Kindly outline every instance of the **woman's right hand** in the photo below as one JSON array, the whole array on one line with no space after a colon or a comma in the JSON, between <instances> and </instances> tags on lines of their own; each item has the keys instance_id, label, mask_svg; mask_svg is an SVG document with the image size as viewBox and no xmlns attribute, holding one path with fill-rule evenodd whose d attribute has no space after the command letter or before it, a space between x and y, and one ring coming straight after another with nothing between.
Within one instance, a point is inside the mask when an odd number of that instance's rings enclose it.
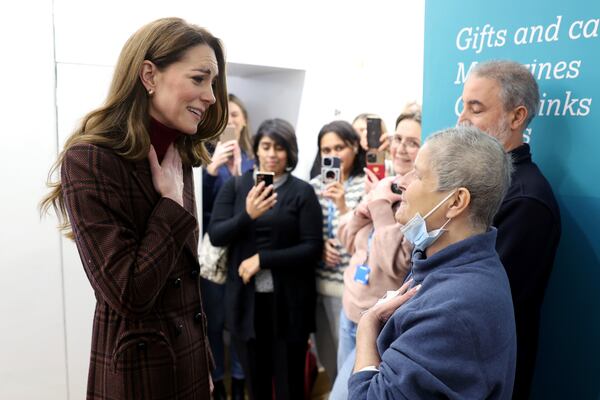
<instances>
[{"instance_id":1,"label":"woman's right hand","mask_svg":"<svg viewBox=\"0 0 600 400\"><path fill-rule=\"evenodd\" d=\"M232 140L222 143L218 142L216 146L215 150L211 158L211 162L206 169L209 174L213 176L216 176L220 167L229 161L234 154L235 150L238 145L237 140Z\"/></svg>"},{"instance_id":2,"label":"woman's right hand","mask_svg":"<svg viewBox=\"0 0 600 400\"><path fill-rule=\"evenodd\" d=\"M368 208L368 204L370 200L370 193L369 193L365 195L365 196L359 204L355 209L355 214L360 216L364 218L371 219L370 212Z\"/></svg>"},{"instance_id":3,"label":"woman's right hand","mask_svg":"<svg viewBox=\"0 0 600 400\"><path fill-rule=\"evenodd\" d=\"M341 261L341 255L338 249L339 244L340 245L338 240L334 238L330 238L325 241L323 249L323 261L327 267L333 268L338 265Z\"/></svg>"},{"instance_id":4,"label":"woman's right hand","mask_svg":"<svg viewBox=\"0 0 600 400\"><path fill-rule=\"evenodd\" d=\"M250 218L254 220L258 218L276 204L277 193L273 193L273 184L265 188L265 183L264 181L252 187L247 196L246 201L246 211Z\"/></svg>"},{"instance_id":5,"label":"woman's right hand","mask_svg":"<svg viewBox=\"0 0 600 400\"><path fill-rule=\"evenodd\" d=\"M153 184L155 189L161 196L169 198L183 207L183 190L184 186L183 179L182 161L180 155L172 143L168 148L162 162L160 165L154 148L151 144L148 156L151 170Z\"/></svg>"}]
</instances>

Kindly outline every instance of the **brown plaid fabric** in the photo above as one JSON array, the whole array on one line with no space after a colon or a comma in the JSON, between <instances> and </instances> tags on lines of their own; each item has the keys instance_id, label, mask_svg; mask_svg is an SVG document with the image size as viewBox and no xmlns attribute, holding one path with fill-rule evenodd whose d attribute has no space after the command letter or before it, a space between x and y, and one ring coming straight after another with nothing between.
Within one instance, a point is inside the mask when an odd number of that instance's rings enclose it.
<instances>
[{"instance_id":1,"label":"brown plaid fabric","mask_svg":"<svg viewBox=\"0 0 600 400\"><path fill-rule=\"evenodd\" d=\"M80 144L68 150L61 169L63 191L78 250L86 273L95 292L97 303L94 317L87 399L209 399L209 372L211 357L206 336L206 323L201 303L198 278L200 268L197 260L198 232L191 167L184 168L184 209L169 199L163 198L154 190L148 161L131 162L119 157L114 151L90 144Z\"/></svg>"}]
</instances>

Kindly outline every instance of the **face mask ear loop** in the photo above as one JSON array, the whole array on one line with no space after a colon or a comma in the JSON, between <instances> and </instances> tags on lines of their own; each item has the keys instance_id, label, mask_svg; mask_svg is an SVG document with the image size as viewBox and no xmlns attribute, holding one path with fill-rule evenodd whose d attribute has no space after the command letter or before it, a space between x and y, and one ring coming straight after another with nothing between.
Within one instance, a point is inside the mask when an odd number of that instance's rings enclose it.
<instances>
[{"instance_id":1,"label":"face mask ear loop","mask_svg":"<svg viewBox=\"0 0 600 400\"><path fill-rule=\"evenodd\" d=\"M427 218L445 203L450 197L456 193L458 189L456 189L450 193L439 203L422 218L425 220Z\"/></svg>"},{"instance_id":2,"label":"face mask ear loop","mask_svg":"<svg viewBox=\"0 0 600 400\"><path fill-rule=\"evenodd\" d=\"M438 229L440 230L444 230L444 229L448 224L451 220L451 218L447 218L449 219L442 225L443 226Z\"/></svg>"}]
</instances>

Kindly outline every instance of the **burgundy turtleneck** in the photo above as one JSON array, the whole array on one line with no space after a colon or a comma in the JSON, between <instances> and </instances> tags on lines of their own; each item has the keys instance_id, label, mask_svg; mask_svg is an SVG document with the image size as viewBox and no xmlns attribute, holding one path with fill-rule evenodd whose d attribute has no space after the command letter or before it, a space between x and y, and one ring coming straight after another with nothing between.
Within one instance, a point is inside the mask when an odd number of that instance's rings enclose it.
<instances>
[{"instance_id":1,"label":"burgundy turtleneck","mask_svg":"<svg viewBox=\"0 0 600 400\"><path fill-rule=\"evenodd\" d=\"M150 117L150 127L149 125L151 144L153 145L156 152L159 163L162 161L170 144L174 142L182 133L176 129L170 128L161 123L154 118Z\"/></svg>"}]
</instances>

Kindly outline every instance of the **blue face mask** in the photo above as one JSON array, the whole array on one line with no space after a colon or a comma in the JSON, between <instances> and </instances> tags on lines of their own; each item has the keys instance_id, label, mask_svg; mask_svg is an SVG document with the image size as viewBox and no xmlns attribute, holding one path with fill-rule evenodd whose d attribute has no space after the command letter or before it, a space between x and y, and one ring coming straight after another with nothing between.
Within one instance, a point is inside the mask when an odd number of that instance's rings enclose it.
<instances>
[{"instance_id":1,"label":"blue face mask","mask_svg":"<svg viewBox=\"0 0 600 400\"><path fill-rule=\"evenodd\" d=\"M444 225L438 229L428 232L427 229L425 220L453 195L457 191L455 190L448 195L430 211L423 217L417 212L413 218L405 224L401 230L405 238L414 245L415 249L422 251L424 251L440 237L446 230L444 229L451 219L448 219Z\"/></svg>"}]
</instances>

